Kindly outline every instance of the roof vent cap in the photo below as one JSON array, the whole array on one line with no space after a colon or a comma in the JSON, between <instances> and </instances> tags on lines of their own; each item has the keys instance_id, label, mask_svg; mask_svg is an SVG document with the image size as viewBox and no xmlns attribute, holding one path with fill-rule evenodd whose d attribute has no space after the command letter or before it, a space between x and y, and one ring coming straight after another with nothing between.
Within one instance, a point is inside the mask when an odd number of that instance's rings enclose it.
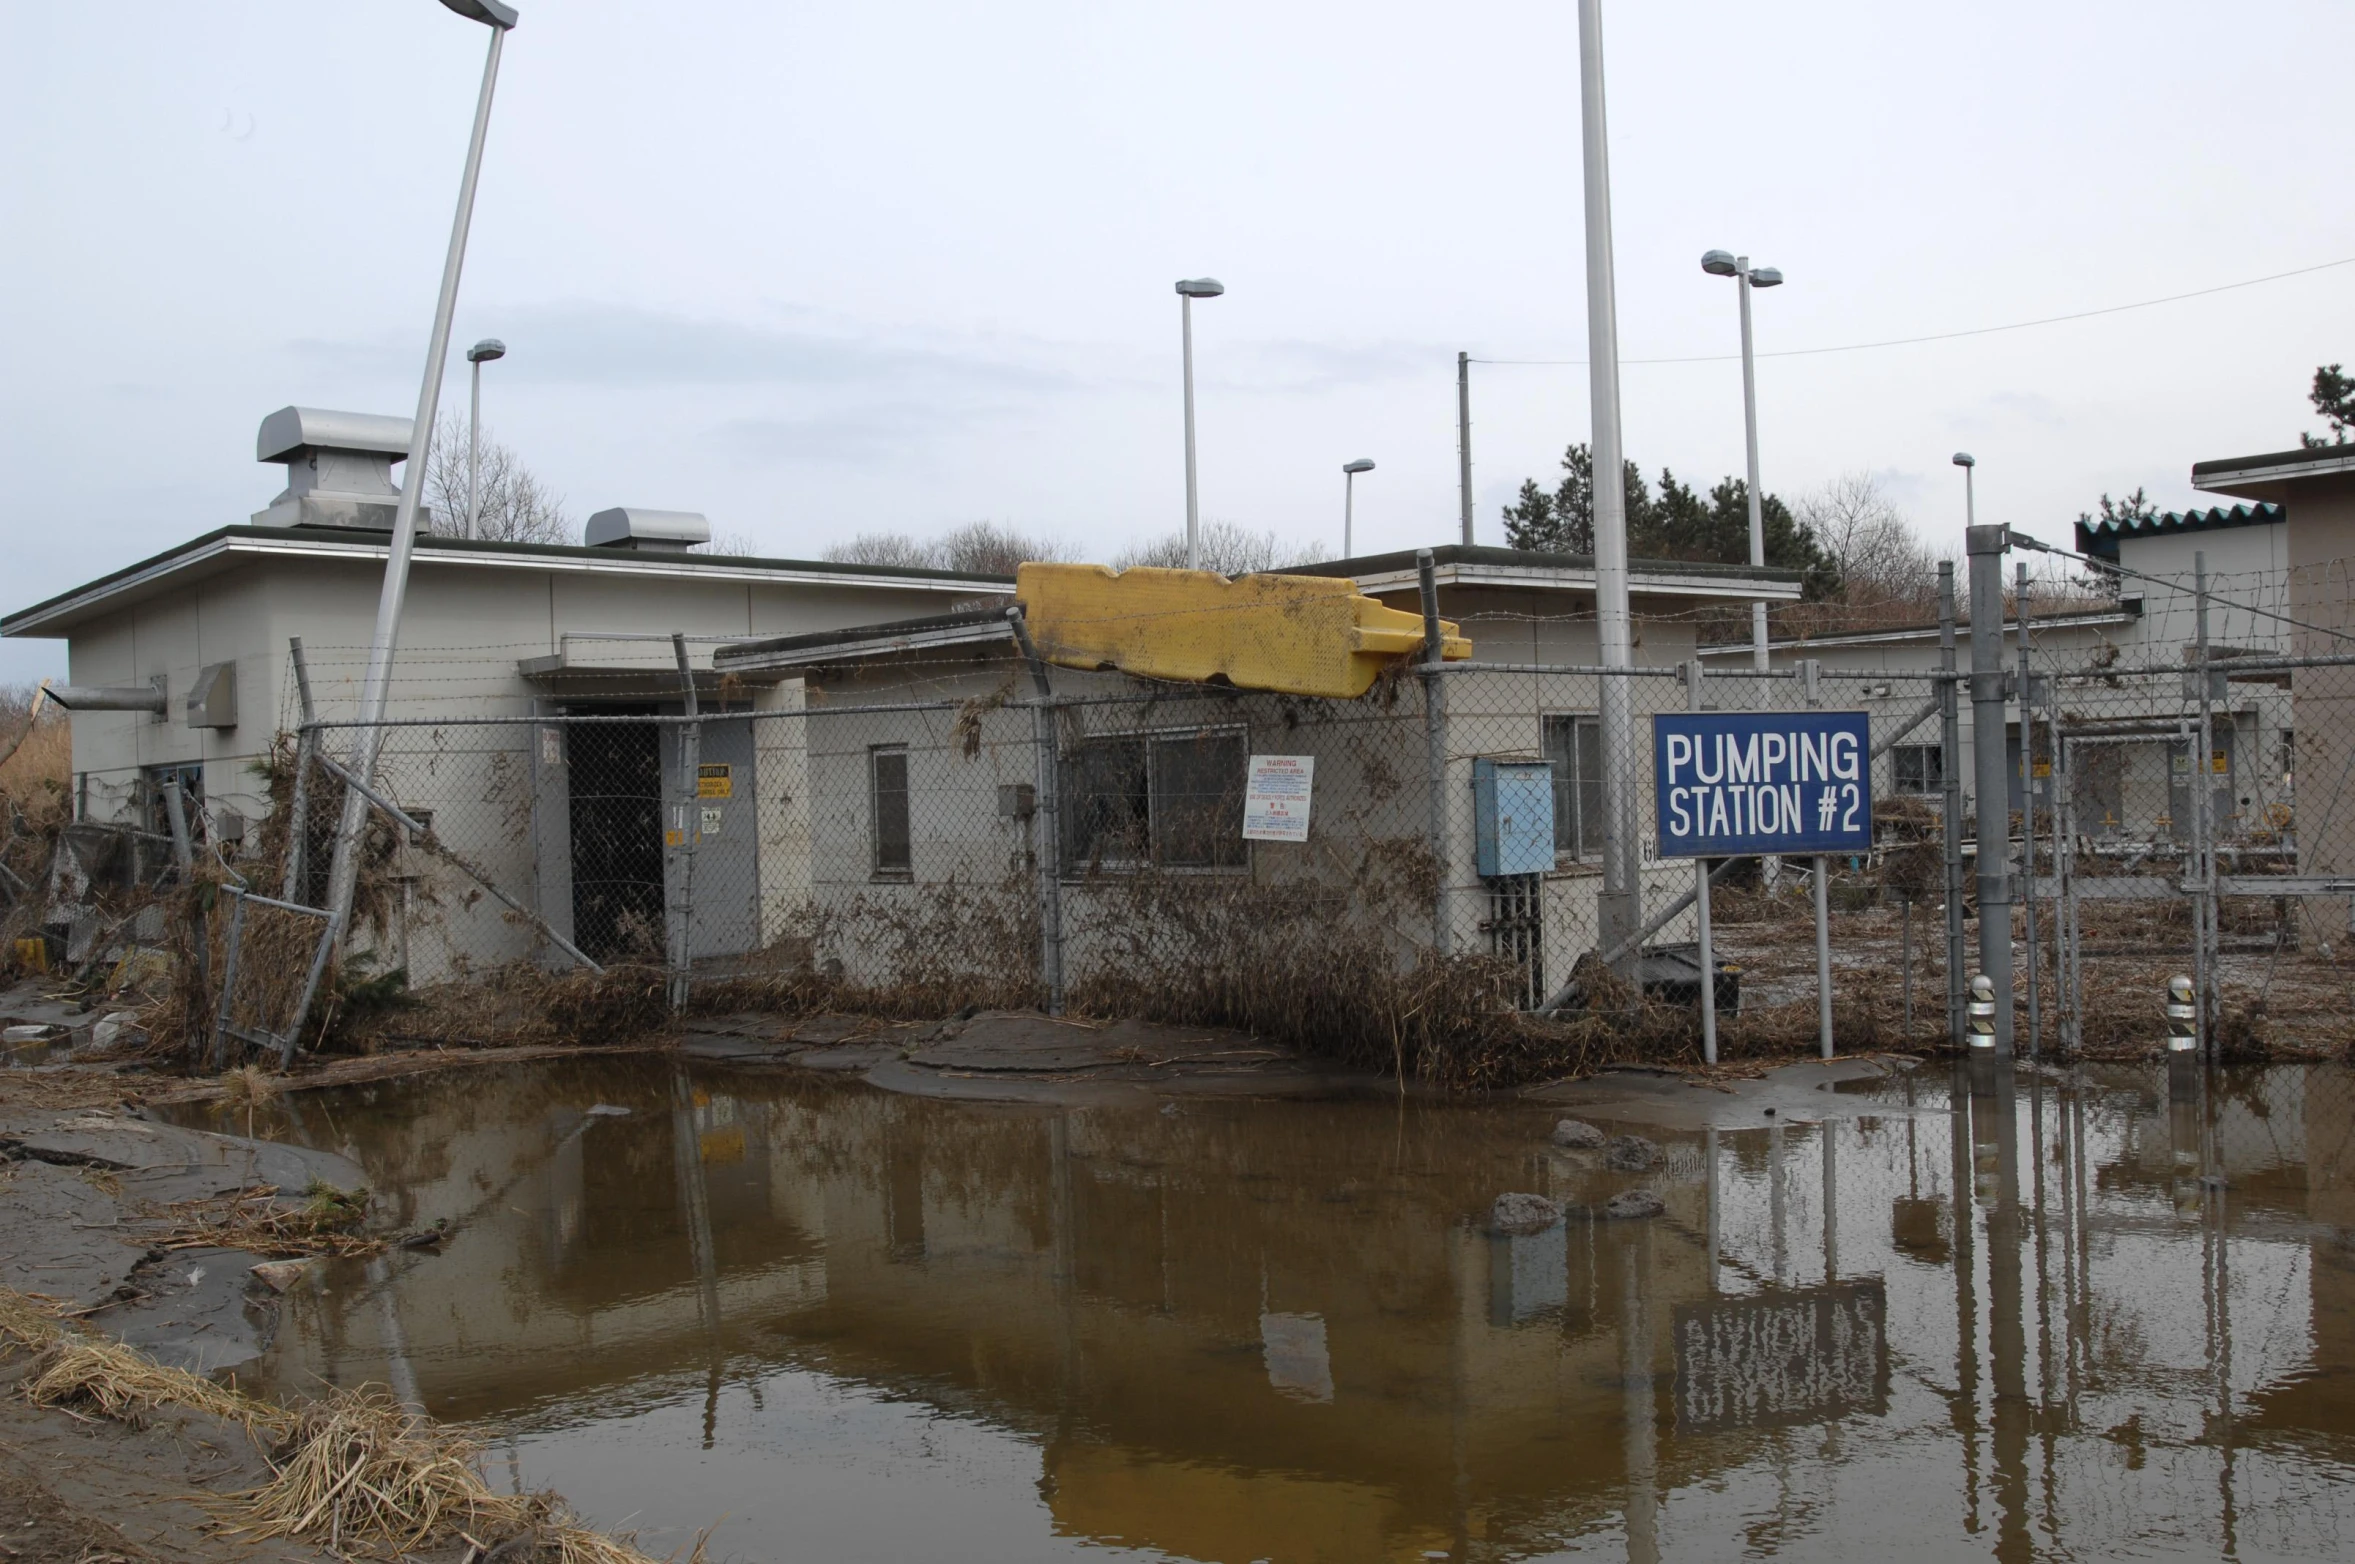
<instances>
[{"instance_id":1,"label":"roof vent cap","mask_svg":"<svg viewBox=\"0 0 2355 1564\"><path fill-rule=\"evenodd\" d=\"M588 546L653 551L681 552L710 541L711 529L707 519L699 513L616 506L589 516L583 539Z\"/></svg>"},{"instance_id":2,"label":"roof vent cap","mask_svg":"<svg viewBox=\"0 0 2355 1564\"><path fill-rule=\"evenodd\" d=\"M414 424L407 418L289 406L264 418L257 435L257 461L285 465L288 485L267 508L251 515L255 525L333 527L391 531L402 492L392 480L391 465L408 457ZM421 505L417 523L422 530L428 523L428 512Z\"/></svg>"}]
</instances>

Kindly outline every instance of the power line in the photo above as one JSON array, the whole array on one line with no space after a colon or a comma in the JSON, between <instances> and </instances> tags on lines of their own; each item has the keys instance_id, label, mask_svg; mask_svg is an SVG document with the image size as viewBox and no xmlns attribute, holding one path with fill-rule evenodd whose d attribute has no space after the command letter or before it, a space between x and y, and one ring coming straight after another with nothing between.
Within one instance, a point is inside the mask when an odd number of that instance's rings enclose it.
<instances>
[{"instance_id":1,"label":"power line","mask_svg":"<svg viewBox=\"0 0 2355 1564\"><path fill-rule=\"evenodd\" d=\"M2303 276L2355 263L2353 256L2289 271L2131 303L2006 324L1941 333L1833 346L1772 351L1755 354L1760 358L1772 358L1827 355L1954 340L2081 320L2190 300ZM1621 360L1622 365L1663 365L1738 361L1739 353ZM1545 366L1585 366L1588 359L1507 359L1473 358L1470 362L1495 365Z\"/></svg>"}]
</instances>

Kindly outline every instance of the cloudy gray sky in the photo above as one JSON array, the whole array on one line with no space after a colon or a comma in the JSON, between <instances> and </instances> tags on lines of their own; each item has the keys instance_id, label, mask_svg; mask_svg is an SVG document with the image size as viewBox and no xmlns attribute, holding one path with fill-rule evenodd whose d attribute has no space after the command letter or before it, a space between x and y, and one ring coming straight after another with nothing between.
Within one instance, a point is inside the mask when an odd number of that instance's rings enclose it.
<instances>
[{"instance_id":1,"label":"cloudy gray sky","mask_svg":"<svg viewBox=\"0 0 2355 1564\"><path fill-rule=\"evenodd\" d=\"M696 509L776 553L804 556L865 529L930 532L984 516L1071 538L1101 556L1183 520L1175 277L1210 273L1231 292L1197 311L1204 513L1336 547L1344 459L1376 459L1358 494L1362 549L1445 541L1455 529L1454 357L1577 358L1584 349L1574 6L1566 1L948 5L530 0L508 50L457 328L511 344L488 380L486 420L584 514L612 503ZM1791 279L1758 302L1762 352L1961 330L2142 300L2355 256L2355 222L2340 178L2355 10L2330 0L1987 0L1966 9L1851 0L1619 0L1607 10L1622 349L1633 360L1731 352L1733 290L1697 270L1703 248L1742 248ZM412 408L483 40L431 0L141 0L99 7L8 2L0 86L5 212L5 607L14 608L256 510L278 486L251 458L258 419L287 402L406 414ZM2055 538L2105 488L2185 505L2192 461L2294 445L2316 363L2355 358L2355 265L2175 305L1956 342L1765 361L1759 371L1766 485L1789 495L1848 470L1872 470L1941 545L1962 521L1951 451L1978 454L1983 514ZM1588 431L1583 369L1476 366L1476 487L1484 541L1513 490ZM1704 480L1741 466L1738 366L1708 361L1624 370L1629 453ZM59 643L6 643L0 679L63 672Z\"/></svg>"}]
</instances>

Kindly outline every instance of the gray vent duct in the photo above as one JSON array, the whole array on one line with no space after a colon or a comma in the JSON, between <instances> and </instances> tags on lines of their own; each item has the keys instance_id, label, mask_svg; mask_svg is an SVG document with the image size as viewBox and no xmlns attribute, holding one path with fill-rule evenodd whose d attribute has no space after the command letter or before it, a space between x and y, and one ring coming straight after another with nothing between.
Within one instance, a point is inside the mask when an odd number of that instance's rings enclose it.
<instances>
[{"instance_id":1,"label":"gray vent duct","mask_svg":"<svg viewBox=\"0 0 2355 1564\"><path fill-rule=\"evenodd\" d=\"M268 508L251 515L255 525L333 527L391 531L402 491L392 482L391 465L408 457L412 442L411 419L289 406L264 418L257 439L257 461L286 465L289 483ZM419 507L419 530L427 529L427 511Z\"/></svg>"},{"instance_id":2,"label":"gray vent duct","mask_svg":"<svg viewBox=\"0 0 2355 1564\"><path fill-rule=\"evenodd\" d=\"M590 546L678 552L709 542L712 533L707 519L698 513L617 507L594 513L587 522L583 539Z\"/></svg>"}]
</instances>

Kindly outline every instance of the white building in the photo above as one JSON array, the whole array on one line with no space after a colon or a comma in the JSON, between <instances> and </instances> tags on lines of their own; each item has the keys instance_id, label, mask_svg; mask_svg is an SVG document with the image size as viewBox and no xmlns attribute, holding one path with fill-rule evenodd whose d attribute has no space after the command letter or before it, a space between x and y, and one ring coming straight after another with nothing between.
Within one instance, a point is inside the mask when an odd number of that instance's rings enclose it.
<instances>
[{"instance_id":1,"label":"white building","mask_svg":"<svg viewBox=\"0 0 2355 1564\"><path fill-rule=\"evenodd\" d=\"M2031 667L2040 675L2167 667L2187 662L2196 639L2195 555L2206 556L2210 647L2222 658L2289 652L2290 569L2287 515L2279 504L2262 503L2160 515L2138 523L2078 522L2076 552L2119 566L2115 603L2088 608L2077 602L2042 613L2030 594ZM2094 836L2171 838L2188 818L2189 748L2177 735L2192 708L2179 682L2143 678L2111 686L2081 681L2063 684L2063 724L2123 741L2079 754L2080 829ZM2229 832L2267 829L2286 809L2293 770L2286 747L2292 723L2286 684L2277 675L2223 681L2214 727L2219 815ZM1778 640L1769 649L1778 670L1812 658L1825 668L1896 675L1885 694L1875 685L1843 682L1839 688L1879 714L1921 704L1919 677L1940 667L1940 633L1935 623ZM1937 798L1942 776L1937 724L1932 719L1897 746L1877 780L1882 791ZM2010 807L2021 806L2017 694L2007 706L2005 739L2012 780ZM1753 653L1746 642L1713 644L1699 654L1710 669L1747 667ZM1967 787L1974 773L1972 712L1967 693L1961 702L1961 773ZM2004 669L2016 670L2020 645L2016 621L2004 626ZM1970 668L1968 620L1958 626L1956 667ZM1957 600L1967 615L1967 582L1958 569ZM2038 789L2039 808L2051 803L2049 789Z\"/></svg>"},{"instance_id":2,"label":"white building","mask_svg":"<svg viewBox=\"0 0 2355 1564\"><path fill-rule=\"evenodd\" d=\"M288 407L263 421L256 456L288 468L285 490L247 522L221 526L0 619L0 635L65 639L72 687L152 691L155 710L80 710L71 718L77 819L132 829L153 863L164 857L165 787L177 783L194 804L196 831L233 839L270 807L260 768L300 716L291 645L300 639L318 717L334 722L356 715L398 495L391 472L410 447L408 420ZM711 555L696 546L710 534L700 515L621 508L597 513L581 545L532 545L421 534L414 555L388 715L395 720L536 716L575 711L655 715L684 709L671 636L684 633L706 708L743 713L799 699L778 681L716 679L710 652L723 643L936 611L1010 591L1010 580L953 572ZM591 729L614 788L568 824L539 811L529 765L543 756L524 727L397 733L387 742L384 781L396 799L436 813L436 831L511 890L573 925L571 863L580 852L599 858L590 877L617 881L623 911L660 912L663 876L654 814L672 740L651 724ZM459 911L456 895L445 909L451 948L418 952L421 980L460 954L483 960L519 953L530 941L486 904ZM709 759L751 764L749 732L741 721L708 724L703 744ZM348 729L329 735L328 754L349 747Z\"/></svg>"}]
</instances>

